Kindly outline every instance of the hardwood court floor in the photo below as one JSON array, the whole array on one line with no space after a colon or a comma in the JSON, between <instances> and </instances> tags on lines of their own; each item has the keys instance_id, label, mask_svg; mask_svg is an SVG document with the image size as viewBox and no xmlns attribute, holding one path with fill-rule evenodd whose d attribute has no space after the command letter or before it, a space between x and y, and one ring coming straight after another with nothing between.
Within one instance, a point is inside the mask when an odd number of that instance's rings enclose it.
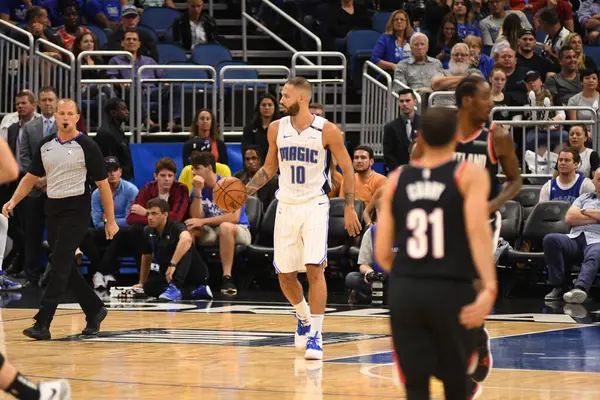
<instances>
[{"instance_id":1,"label":"hardwood court floor","mask_svg":"<svg viewBox=\"0 0 600 400\"><path fill-rule=\"evenodd\" d=\"M25 375L37 380L65 377L71 381L74 399L248 399L275 400L368 399L405 398L403 389L394 385L390 355L391 345L387 317L335 315L325 317L325 335L340 342L325 346L325 362L305 362L302 352L286 345L292 344L295 321L288 307L282 304L266 304L260 313L243 313L237 307L223 308L216 302L209 308L192 306L177 311L159 310L148 305L140 305L132 312L124 304L122 310L111 310L102 326L103 336L92 340L64 339L78 334L85 325L85 317L76 309L58 311L52 326L53 341L37 342L25 338L20 331L30 325L35 309L1 309L0 348ZM505 337L492 342L496 363L513 368L495 369L486 383L481 399L557 399L600 399L599 362L600 340L592 341L587 335L599 335L596 325L581 326L574 323L549 323L502 321L489 321L487 325L492 337ZM443 399L441 385L436 381L432 385L434 398ZM553 351L567 352L554 355ZM5 393L0 398L9 398Z\"/></svg>"}]
</instances>

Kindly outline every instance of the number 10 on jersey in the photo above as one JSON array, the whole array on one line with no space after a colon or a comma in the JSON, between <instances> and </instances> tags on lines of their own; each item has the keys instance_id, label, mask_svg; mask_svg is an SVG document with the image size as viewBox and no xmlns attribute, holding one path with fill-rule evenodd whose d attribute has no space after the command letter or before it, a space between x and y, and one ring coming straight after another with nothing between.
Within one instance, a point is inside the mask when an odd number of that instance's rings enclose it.
<instances>
[{"instance_id":1,"label":"number 10 on jersey","mask_svg":"<svg viewBox=\"0 0 600 400\"><path fill-rule=\"evenodd\" d=\"M305 167L303 166L296 166L292 165L291 168L291 180L292 184L304 184L305 182Z\"/></svg>"},{"instance_id":2,"label":"number 10 on jersey","mask_svg":"<svg viewBox=\"0 0 600 400\"><path fill-rule=\"evenodd\" d=\"M406 227L412 231L412 235L407 241L406 247L408 256L414 259L421 259L425 257L430 253L433 258L438 259L443 258L445 252L444 247L443 210L440 208L435 208L429 215L424 209L413 209L408 213L406 221ZM429 241L428 233L431 228L431 244Z\"/></svg>"}]
</instances>

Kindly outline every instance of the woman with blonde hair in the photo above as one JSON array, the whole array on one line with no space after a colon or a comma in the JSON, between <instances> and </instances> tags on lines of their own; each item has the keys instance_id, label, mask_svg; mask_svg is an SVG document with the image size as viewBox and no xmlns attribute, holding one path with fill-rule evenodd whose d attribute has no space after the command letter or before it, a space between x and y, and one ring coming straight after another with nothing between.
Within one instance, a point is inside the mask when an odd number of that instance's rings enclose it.
<instances>
[{"instance_id":1,"label":"woman with blonde hair","mask_svg":"<svg viewBox=\"0 0 600 400\"><path fill-rule=\"evenodd\" d=\"M564 42L566 46L570 46L576 53L578 62L578 69L580 72L586 69L590 69L596 72L598 69L596 64L592 58L585 55L583 51L583 44L582 37L578 33L574 32L569 34L566 38Z\"/></svg>"},{"instance_id":2,"label":"woman with blonde hair","mask_svg":"<svg viewBox=\"0 0 600 400\"><path fill-rule=\"evenodd\" d=\"M413 31L408 14L402 10L395 10L392 14L386 25L386 32L380 36L373 49L370 61L377 65L381 68L387 70L394 70L398 62L411 56L411 51L409 41Z\"/></svg>"}]
</instances>

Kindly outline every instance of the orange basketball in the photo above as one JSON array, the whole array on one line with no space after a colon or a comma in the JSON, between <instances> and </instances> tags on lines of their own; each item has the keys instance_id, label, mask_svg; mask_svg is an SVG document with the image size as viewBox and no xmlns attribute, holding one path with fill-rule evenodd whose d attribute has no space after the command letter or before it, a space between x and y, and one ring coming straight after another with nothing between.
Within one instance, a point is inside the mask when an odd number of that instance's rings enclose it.
<instances>
[{"instance_id":1,"label":"orange basketball","mask_svg":"<svg viewBox=\"0 0 600 400\"><path fill-rule=\"evenodd\" d=\"M242 181L234 177L225 177L217 182L213 190L213 199L216 205L222 210L226 212L234 212L241 208L245 203L247 199L246 186Z\"/></svg>"}]
</instances>

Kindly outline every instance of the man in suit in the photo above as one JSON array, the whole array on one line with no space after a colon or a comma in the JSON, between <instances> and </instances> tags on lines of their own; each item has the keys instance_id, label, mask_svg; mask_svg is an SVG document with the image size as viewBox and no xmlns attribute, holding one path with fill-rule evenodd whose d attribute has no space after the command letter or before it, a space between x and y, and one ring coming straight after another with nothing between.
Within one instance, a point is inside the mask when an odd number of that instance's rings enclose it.
<instances>
[{"instance_id":1,"label":"man in suit","mask_svg":"<svg viewBox=\"0 0 600 400\"><path fill-rule=\"evenodd\" d=\"M417 101L415 94L411 89L401 89L398 93L398 99L400 110L400 117L390 122L384 126L383 146L384 150L384 163L387 170L391 171L402 165L409 163L409 156L411 144L415 140L420 122L420 118L415 112Z\"/></svg>"},{"instance_id":2,"label":"man in suit","mask_svg":"<svg viewBox=\"0 0 600 400\"><path fill-rule=\"evenodd\" d=\"M197 44L206 43L213 43L217 42L217 28L215 20L206 13L202 14L204 2L203 0L187 0L187 10L183 12L181 17L174 22L172 27L174 40L175 43L180 43L185 50L192 50Z\"/></svg>"},{"instance_id":3,"label":"man in suit","mask_svg":"<svg viewBox=\"0 0 600 400\"><path fill-rule=\"evenodd\" d=\"M29 285L37 286L42 272L41 260L43 235L45 224L44 208L47 197L45 193L46 189L46 178L42 177L36 184L35 187L23 201L21 206L24 210L23 217L25 236L25 256L23 268ZM26 172L31 164L33 155L44 137L54 134L58 131L54 115L57 108L57 96L54 87L45 87L40 90L38 101L42 115L24 125L23 131L18 150L22 168Z\"/></svg>"}]
</instances>

